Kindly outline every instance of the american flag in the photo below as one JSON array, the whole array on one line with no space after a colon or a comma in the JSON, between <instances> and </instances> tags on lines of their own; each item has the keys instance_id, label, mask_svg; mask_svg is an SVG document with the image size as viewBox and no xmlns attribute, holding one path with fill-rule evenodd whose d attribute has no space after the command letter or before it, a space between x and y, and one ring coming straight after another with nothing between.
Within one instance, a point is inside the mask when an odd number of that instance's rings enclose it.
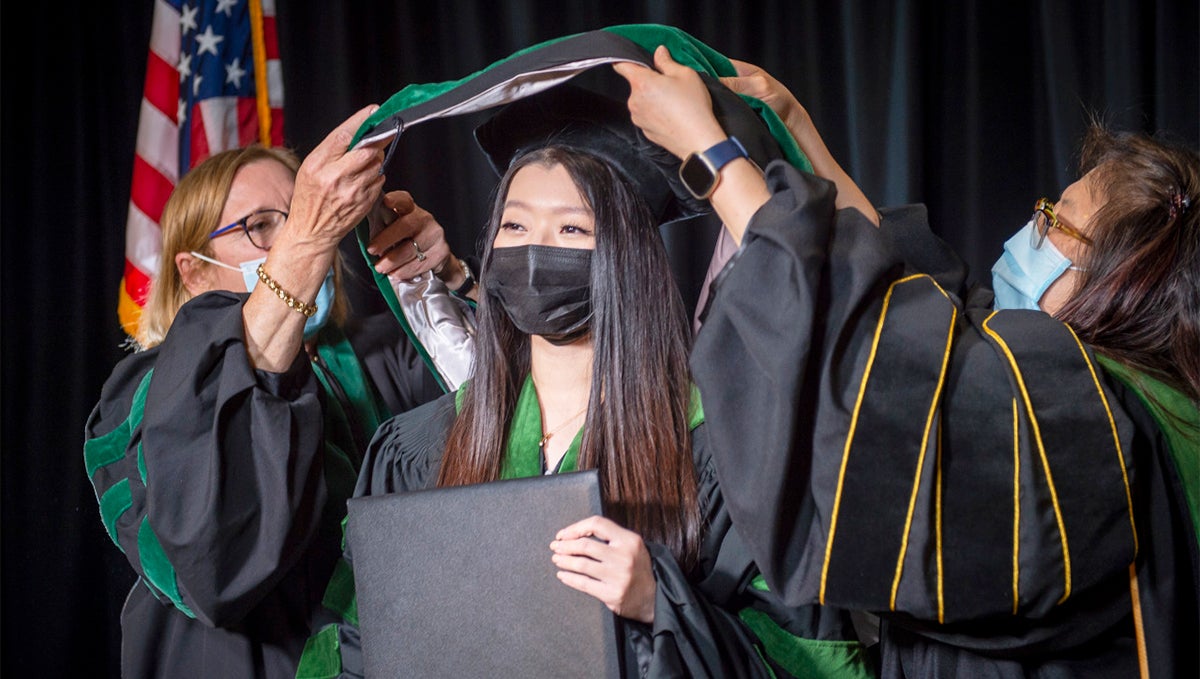
<instances>
[{"instance_id":1,"label":"american flag","mask_svg":"<svg viewBox=\"0 0 1200 679\"><path fill-rule=\"evenodd\" d=\"M267 145L281 145L283 138L283 85L277 42L274 0L155 0L143 99L141 104L126 231L125 266L117 312L125 332L133 337L157 267L161 248L160 215L170 193L183 174L213 153L259 141Z\"/></svg>"}]
</instances>

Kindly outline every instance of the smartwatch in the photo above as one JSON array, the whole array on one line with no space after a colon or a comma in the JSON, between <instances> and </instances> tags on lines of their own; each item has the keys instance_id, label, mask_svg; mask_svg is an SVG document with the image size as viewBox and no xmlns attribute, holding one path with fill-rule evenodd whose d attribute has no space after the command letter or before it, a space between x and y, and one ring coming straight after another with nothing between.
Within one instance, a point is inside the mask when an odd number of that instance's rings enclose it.
<instances>
[{"instance_id":1,"label":"smartwatch","mask_svg":"<svg viewBox=\"0 0 1200 679\"><path fill-rule=\"evenodd\" d=\"M716 189L719 183L719 171L728 163L738 158L749 158L749 154L737 138L732 136L700 153L691 153L685 158L678 171L679 177L684 186L696 199L707 200Z\"/></svg>"}]
</instances>

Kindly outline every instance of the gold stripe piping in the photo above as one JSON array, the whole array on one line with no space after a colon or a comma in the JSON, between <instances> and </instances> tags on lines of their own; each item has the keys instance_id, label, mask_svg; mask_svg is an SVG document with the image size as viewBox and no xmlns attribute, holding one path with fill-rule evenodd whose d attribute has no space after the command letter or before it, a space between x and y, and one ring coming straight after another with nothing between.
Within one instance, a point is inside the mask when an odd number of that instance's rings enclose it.
<instances>
[{"instance_id":1,"label":"gold stripe piping","mask_svg":"<svg viewBox=\"0 0 1200 679\"><path fill-rule=\"evenodd\" d=\"M1103 405L1109 422L1115 449L1118 456L1126 496L1133 539L1134 543L1135 556L1138 552L1139 544L1136 526L1134 519L1134 512L1129 481L1123 452L1114 418L1108 401L1103 389L1100 384L1095 368L1088 356L1082 343L1070 326L1066 326L1075 341L1088 368L1100 399Z\"/></svg>"},{"instance_id":2,"label":"gold stripe piping","mask_svg":"<svg viewBox=\"0 0 1200 679\"><path fill-rule=\"evenodd\" d=\"M1064 563L1064 592L1058 603L1062 603L1071 595L1071 569L1068 542L1056 489L1040 433L1040 428L1020 370L1010 349L1004 340L990 327L989 323L997 312L993 311L983 323L982 328L993 338L1009 360L1028 414L1038 450L1044 469L1059 531Z\"/></svg>"},{"instance_id":3,"label":"gold stripe piping","mask_svg":"<svg viewBox=\"0 0 1200 679\"><path fill-rule=\"evenodd\" d=\"M1140 601L1140 594L1135 564L1130 564L1129 571L1130 590L1133 620L1135 629L1135 636L1139 670L1139 674L1142 679L1148 679L1150 675L1148 667L1148 655L1146 650L1142 611Z\"/></svg>"},{"instance_id":4,"label":"gold stripe piping","mask_svg":"<svg viewBox=\"0 0 1200 679\"><path fill-rule=\"evenodd\" d=\"M918 495L920 481L930 433L938 405L947 370L957 314L957 309L952 306L952 314L947 334L937 386L927 416L915 475L913 481L900 550L897 560L892 587L890 601L890 609L895 611L897 594L903 571L903 565L907 550L913 516ZM945 292L934 282L939 291L945 296ZM941 585L940 580L941 570L939 566L939 590ZM940 531L940 513L937 519Z\"/></svg>"},{"instance_id":5,"label":"gold stripe piping","mask_svg":"<svg viewBox=\"0 0 1200 679\"><path fill-rule=\"evenodd\" d=\"M1011 401L1013 427L1012 432L1014 469L1013 476L1013 536L1012 569L1013 615L1017 613L1019 602L1019 558L1020 504L1020 466L1019 443L1019 422L1016 398Z\"/></svg>"},{"instance_id":6,"label":"gold stripe piping","mask_svg":"<svg viewBox=\"0 0 1200 679\"><path fill-rule=\"evenodd\" d=\"M944 623L944 587L943 554L942 515L942 462L941 428L939 425L937 440L937 458L936 469L937 473L936 488L936 544L938 616L939 624Z\"/></svg>"},{"instance_id":7,"label":"gold stripe piping","mask_svg":"<svg viewBox=\"0 0 1200 679\"><path fill-rule=\"evenodd\" d=\"M866 387L877 351L882 328L895 286L920 275L903 278L892 283L885 296L875 331L871 348L860 383L860 387L852 414L841 462L830 521L830 525L821 575L819 598L820 603L824 605L829 564L833 545L848 459Z\"/></svg>"}]
</instances>

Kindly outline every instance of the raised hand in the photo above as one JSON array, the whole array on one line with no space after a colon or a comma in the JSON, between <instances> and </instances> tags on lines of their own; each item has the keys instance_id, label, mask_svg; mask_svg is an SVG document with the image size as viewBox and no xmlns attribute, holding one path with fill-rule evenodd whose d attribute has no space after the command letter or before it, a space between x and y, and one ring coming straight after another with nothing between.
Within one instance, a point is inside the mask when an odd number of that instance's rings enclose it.
<instances>
[{"instance_id":1,"label":"raised hand","mask_svg":"<svg viewBox=\"0 0 1200 679\"><path fill-rule=\"evenodd\" d=\"M391 212L390 219L382 230L372 236L367 249L370 254L378 258L374 265L376 270L397 280L410 279L429 271L443 277L460 271L446 271L447 264L452 267L462 267L452 255L442 227L431 213L417 205L408 191L392 191L383 195L383 207Z\"/></svg>"},{"instance_id":2,"label":"raised hand","mask_svg":"<svg viewBox=\"0 0 1200 679\"><path fill-rule=\"evenodd\" d=\"M778 115L792 133L799 140L813 125L810 116L791 91L769 73L755 64L734 59L729 59L739 75L719 78L721 82L734 92L754 97L764 102Z\"/></svg>"},{"instance_id":3,"label":"raised hand","mask_svg":"<svg viewBox=\"0 0 1200 679\"><path fill-rule=\"evenodd\" d=\"M628 81L631 89L628 105L633 123L643 130L647 137L681 159L693 152L702 151L725 139L726 135L712 112L711 98L706 87L695 70L675 62L665 46L659 46L654 53L655 70L632 62L614 64L613 69Z\"/></svg>"},{"instance_id":4,"label":"raised hand","mask_svg":"<svg viewBox=\"0 0 1200 679\"><path fill-rule=\"evenodd\" d=\"M381 173L386 141L350 149L348 147L357 129L378 106L370 105L360 110L338 126L305 158L296 177L295 188L286 225L287 239L297 243L310 244L319 249L333 249L350 230L356 226L379 197L385 178Z\"/></svg>"}]
</instances>

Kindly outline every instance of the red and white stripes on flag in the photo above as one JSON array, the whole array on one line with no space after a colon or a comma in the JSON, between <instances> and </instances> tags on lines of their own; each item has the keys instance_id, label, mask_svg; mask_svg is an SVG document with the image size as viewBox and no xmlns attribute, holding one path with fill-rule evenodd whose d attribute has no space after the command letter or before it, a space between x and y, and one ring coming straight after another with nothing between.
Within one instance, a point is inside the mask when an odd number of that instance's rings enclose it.
<instances>
[{"instance_id":1,"label":"red and white stripes on flag","mask_svg":"<svg viewBox=\"0 0 1200 679\"><path fill-rule=\"evenodd\" d=\"M283 86L277 39L274 0L155 0L143 99L141 105L126 230L125 267L119 294L118 315L125 332L132 338L158 267L162 240L159 222L163 206L181 176L213 153L258 142L268 145L283 144Z\"/></svg>"}]
</instances>

